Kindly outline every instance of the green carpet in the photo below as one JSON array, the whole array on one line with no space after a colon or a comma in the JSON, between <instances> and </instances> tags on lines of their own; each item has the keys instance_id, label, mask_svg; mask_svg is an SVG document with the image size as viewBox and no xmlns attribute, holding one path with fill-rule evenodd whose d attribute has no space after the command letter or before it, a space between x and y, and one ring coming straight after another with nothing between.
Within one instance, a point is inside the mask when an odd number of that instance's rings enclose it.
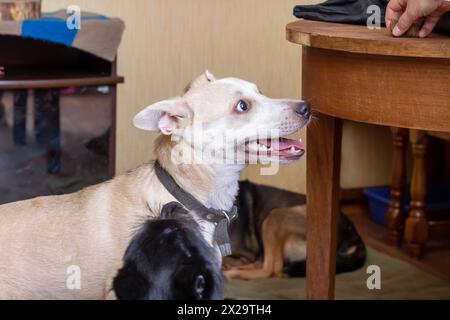
<instances>
[{"instance_id":1,"label":"green carpet","mask_svg":"<svg viewBox=\"0 0 450 320\"><path fill-rule=\"evenodd\" d=\"M424 272L411 265L382 253L368 247L368 253L366 266L354 272L338 275L336 278L336 299L450 299L450 284ZM282 278L280 279L261 279L248 281L242 280L233 280L228 283L225 296L228 298L243 299L305 299L305 290L306 282L305 278ZM368 290L366 282L369 276L366 271L368 265L378 265L381 270L381 289Z\"/></svg>"}]
</instances>

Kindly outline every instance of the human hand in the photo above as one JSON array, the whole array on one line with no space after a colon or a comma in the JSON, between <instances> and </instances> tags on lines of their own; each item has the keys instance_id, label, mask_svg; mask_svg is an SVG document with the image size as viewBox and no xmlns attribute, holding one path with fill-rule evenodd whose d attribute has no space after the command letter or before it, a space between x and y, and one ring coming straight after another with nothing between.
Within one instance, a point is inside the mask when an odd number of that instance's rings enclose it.
<instances>
[{"instance_id":1,"label":"human hand","mask_svg":"<svg viewBox=\"0 0 450 320\"><path fill-rule=\"evenodd\" d=\"M419 37L423 38L429 35L441 17L445 12L450 11L450 1L440 0L390 0L386 9L385 20L386 26L391 29L394 36L401 36L411 28L415 24L419 24L421 19L425 19L421 27L419 33ZM393 29L390 25L396 21L399 21Z\"/></svg>"}]
</instances>

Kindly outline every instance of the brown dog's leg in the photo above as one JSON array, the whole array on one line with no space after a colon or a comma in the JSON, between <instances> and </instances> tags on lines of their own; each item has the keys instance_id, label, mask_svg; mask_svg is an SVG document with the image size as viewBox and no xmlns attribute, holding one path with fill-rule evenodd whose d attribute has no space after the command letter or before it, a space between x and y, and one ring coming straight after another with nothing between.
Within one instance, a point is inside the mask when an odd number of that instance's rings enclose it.
<instances>
[{"instance_id":1,"label":"brown dog's leg","mask_svg":"<svg viewBox=\"0 0 450 320\"><path fill-rule=\"evenodd\" d=\"M283 274L283 251L285 239L285 232L283 232L283 224L282 219L273 218L275 215L273 211L265 220L262 227L262 234L264 250L264 262L262 268L256 268L256 264L243 266L245 268L234 268L224 271L226 278L249 279L265 278L276 277L281 277Z\"/></svg>"}]
</instances>

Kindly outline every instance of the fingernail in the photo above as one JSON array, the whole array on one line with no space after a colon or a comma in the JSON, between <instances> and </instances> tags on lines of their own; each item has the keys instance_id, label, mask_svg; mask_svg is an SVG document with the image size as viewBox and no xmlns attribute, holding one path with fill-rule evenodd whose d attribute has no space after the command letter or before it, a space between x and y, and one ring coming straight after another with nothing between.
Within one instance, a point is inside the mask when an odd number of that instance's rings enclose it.
<instances>
[{"instance_id":1,"label":"fingernail","mask_svg":"<svg viewBox=\"0 0 450 320\"><path fill-rule=\"evenodd\" d=\"M427 36L426 32L420 32L419 35L420 38L426 38L428 35Z\"/></svg>"},{"instance_id":2,"label":"fingernail","mask_svg":"<svg viewBox=\"0 0 450 320\"><path fill-rule=\"evenodd\" d=\"M400 36L401 34L401 30L397 27L399 26L395 26L392 33L393 33L394 36Z\"/></svg>"}]
</instances>

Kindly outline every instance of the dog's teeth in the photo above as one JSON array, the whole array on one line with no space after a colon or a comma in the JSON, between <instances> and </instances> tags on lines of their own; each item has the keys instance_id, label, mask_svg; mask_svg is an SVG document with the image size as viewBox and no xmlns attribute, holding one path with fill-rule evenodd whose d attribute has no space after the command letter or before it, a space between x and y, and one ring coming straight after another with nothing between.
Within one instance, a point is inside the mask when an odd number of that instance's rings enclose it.
<instances>
[{"instance_id":1,"label":"dog's teeth","mask_svg":"<svg viewBox=\"0 0 450 320\"><path fill-rule=\"evenodd\" d=\"M295 153L296 150L294 146L292 146L291 145L290 152Z\"/></svg>"}]
</instances>

